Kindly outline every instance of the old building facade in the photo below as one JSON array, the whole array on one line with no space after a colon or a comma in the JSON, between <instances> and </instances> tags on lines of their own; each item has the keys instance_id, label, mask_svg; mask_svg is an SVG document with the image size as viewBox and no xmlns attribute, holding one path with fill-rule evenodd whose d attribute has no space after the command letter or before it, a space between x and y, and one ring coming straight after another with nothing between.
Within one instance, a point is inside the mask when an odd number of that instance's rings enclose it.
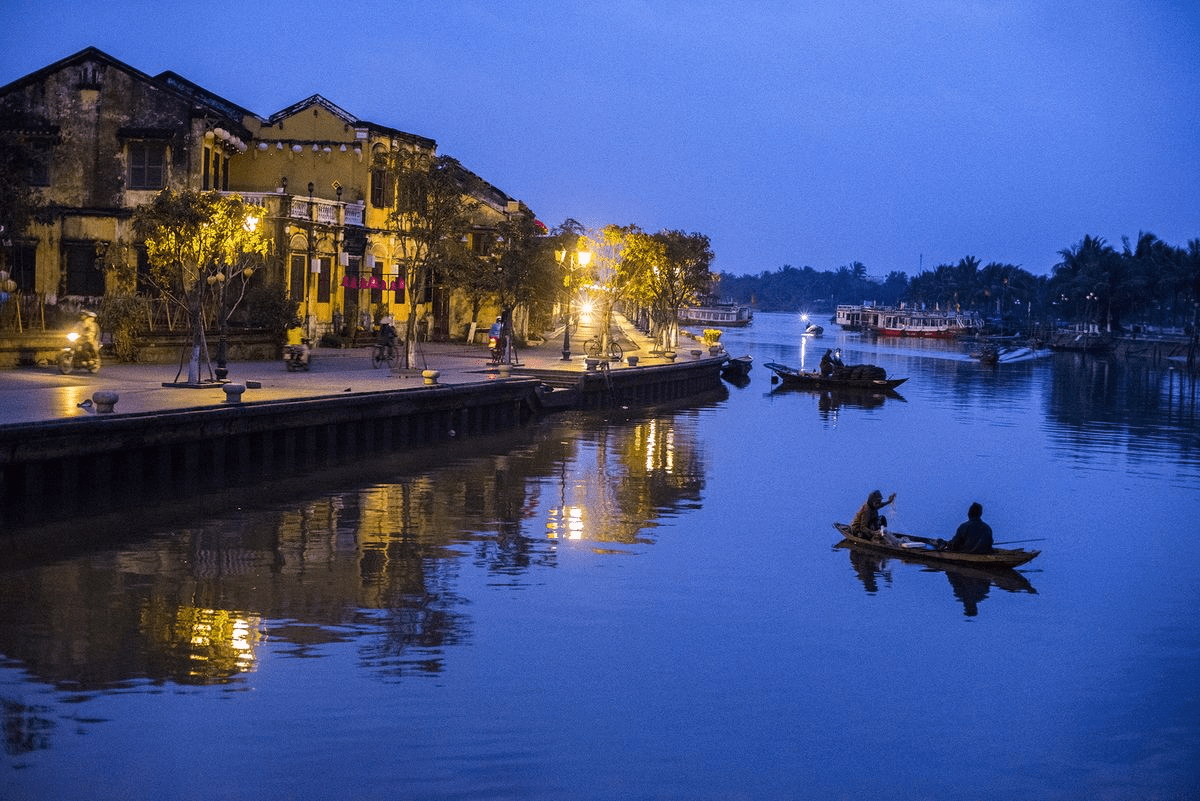
<instances>
[{"instance_id":1,"label":"old building facade","mask_svg":"<svg viewBox=\"0 0 1200 801\"><path fill-rule=\"evenodd\" d=\"M91 47L0 88L0 133L18 139L38 156L29 177L45 202L45 214L21 231L5 233L7 265L25 307L25 319L97 305L105 294L131 289L117 284L146 269L145 256L132 230L133 211L164 189L229 191L263 207L274 238L272 262L259 280L283 283L312 337L330 332L353 334L390 313L399 321L408 314L402 250L387 223L390 203L376 169L378 154L402 149L436 156L436 141L359 118L318 94L263 118L169 71L153 77ZM461 336L469 322L447 288L434 281L419 302L423 335L433 337ZM475 181L472 202L476 233L489 230L508 216L528 209L485 181Z\"/></svg>"}]
</instances>

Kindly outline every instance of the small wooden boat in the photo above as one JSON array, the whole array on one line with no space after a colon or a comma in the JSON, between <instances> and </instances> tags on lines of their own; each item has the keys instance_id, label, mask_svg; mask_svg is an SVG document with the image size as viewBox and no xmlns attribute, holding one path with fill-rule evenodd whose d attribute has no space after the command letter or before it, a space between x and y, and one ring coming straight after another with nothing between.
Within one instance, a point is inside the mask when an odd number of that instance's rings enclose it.
<instances>
[{"instance_id":1,"label":"small wooden boat","mask_svg":"<svg viewBox=\"0 0 1200 801\"><path fill-rule=\"evenodd\" d=\"M728 379L746 378L752 366L753 358L749 355L744 355L739 357L729 357L722 368L722 376Z\"/></svg>"},{"instance_id":2,"label":"small wooden boat","mask_svg":"<svg viewBox=\"0 0 1200 801\"><path fill-rule=\"evenodd\" d=\"M907 378L894 379L882 378L853 378L853 369L844 370L834 374L826 375L818 371L803 371L776 363L765 363L765 367L773 371L784 384L818 388L847 388L882 391L894 389L905 382Z\"/></svg>"},{"instance_id":3,"label":"small wooden boat","mask_svg":"<svg viewBox=\"0 0 1200 801\"><path fill-rule=\"evenodd\" d=\"M849 544L895 555L902 558L933 563L967 564L979 567L1012 568L1025 564L1040 554L1040 550L994 548L989 554L977 554L937 550L936 539L892 533L907 542L897 547L877 540L861 538L851 533L850 526L843 523L834 523L834 527L840 532Z\"/></svg>"}]
</instances>

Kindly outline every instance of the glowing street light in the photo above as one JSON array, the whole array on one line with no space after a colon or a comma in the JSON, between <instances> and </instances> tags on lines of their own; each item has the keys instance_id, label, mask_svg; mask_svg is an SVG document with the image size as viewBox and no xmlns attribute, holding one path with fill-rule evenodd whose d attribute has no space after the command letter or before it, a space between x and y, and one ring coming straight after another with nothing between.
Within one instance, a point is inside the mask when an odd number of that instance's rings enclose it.
<instances>
[{"instance_id":1,"label":"glowing street light","mask_svg":"<svg viewBox=\"0 0 1200 801\"><path fill-rule=\"evenodd\" d=\"M575 264L585 267L590 263L592 253L586 250L578 251L569 251L564 249L555 251L556 260L566 269L565 284L567 291L566 320L565 319L562 353L562 360L569 361L571 357L569 335L571 319L571 302L574 289L572 280Z\"/></svg>"}]
</instances>

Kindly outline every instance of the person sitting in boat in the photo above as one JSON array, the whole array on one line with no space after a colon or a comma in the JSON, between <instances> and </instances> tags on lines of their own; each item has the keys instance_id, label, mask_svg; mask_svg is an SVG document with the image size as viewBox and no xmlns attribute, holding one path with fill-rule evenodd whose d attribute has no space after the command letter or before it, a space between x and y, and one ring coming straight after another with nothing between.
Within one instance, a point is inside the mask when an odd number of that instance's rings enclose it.
<instances>
[{"instance_id":1,"label":"person sitting in boat","mask_svg":"<svg viewBox=\"0 0 1200 801\"><path fill-rule=\"evenodd\" d=\"M884 500L881 491L873 490L854 518L850 527L851 533L858 537L866 539L879 539L881 528L879 510L895 501L896 494L893 492L888 499Z\"/></svg>"},{"instance_id":2,"label":"person sitting in boat","mask_svg":"<svg viewBox=\"0 0 1200 801\"><path fill-rule=\"evenodd\" d=\"M832 349L827 349L820 361L819 368L822 375L827 377L832 375L836 363Z\"/></svg>"},{"instance_id":3,"label":"person sitting in boat","mask_svg":"<svg viewBox=\"0 0 1200 801\"><path fill-rule=\"evenodd\" d=\"M965 553L982 554L992 553L993 547L993 532L989 525L982 521L982 505L974 501L970 506L968 512L968 520L959 526L954 537L949 542L939 539L937 543L939 550L946 550Z\"/></svg>"}]
</instances>

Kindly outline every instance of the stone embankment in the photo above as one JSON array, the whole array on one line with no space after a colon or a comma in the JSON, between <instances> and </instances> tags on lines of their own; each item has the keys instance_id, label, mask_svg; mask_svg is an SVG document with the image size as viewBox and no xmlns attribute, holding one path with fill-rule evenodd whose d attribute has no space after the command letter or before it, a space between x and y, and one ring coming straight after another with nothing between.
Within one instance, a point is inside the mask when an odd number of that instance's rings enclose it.
<instances>
[{"instance_id":1,"label":"stone embankment","mask_svg":"<svg viewBox=\"0 0 1200 801\"><path fill-rule=\"evenodd\" d=\"M314 351L311 372L288 373L281 362L230 365L232 381L185 388L164 377L163 365L108 365L95 375L61 375L49 365L0 372L0 524L17 525L120 508L144 499L215 490L392 453L515 430L546 414L571 409L590 410L678 403L719 391L724 354L690 352L683 358L649 352L649 343L625 336L636 352L635 365L590 360L578 354L564 361L560 348L548 345L520 354L516 365L487 365L485 348L461 344L423 345L418 370L372 369L369 351Z\"/></svg>"}]
</instances>

